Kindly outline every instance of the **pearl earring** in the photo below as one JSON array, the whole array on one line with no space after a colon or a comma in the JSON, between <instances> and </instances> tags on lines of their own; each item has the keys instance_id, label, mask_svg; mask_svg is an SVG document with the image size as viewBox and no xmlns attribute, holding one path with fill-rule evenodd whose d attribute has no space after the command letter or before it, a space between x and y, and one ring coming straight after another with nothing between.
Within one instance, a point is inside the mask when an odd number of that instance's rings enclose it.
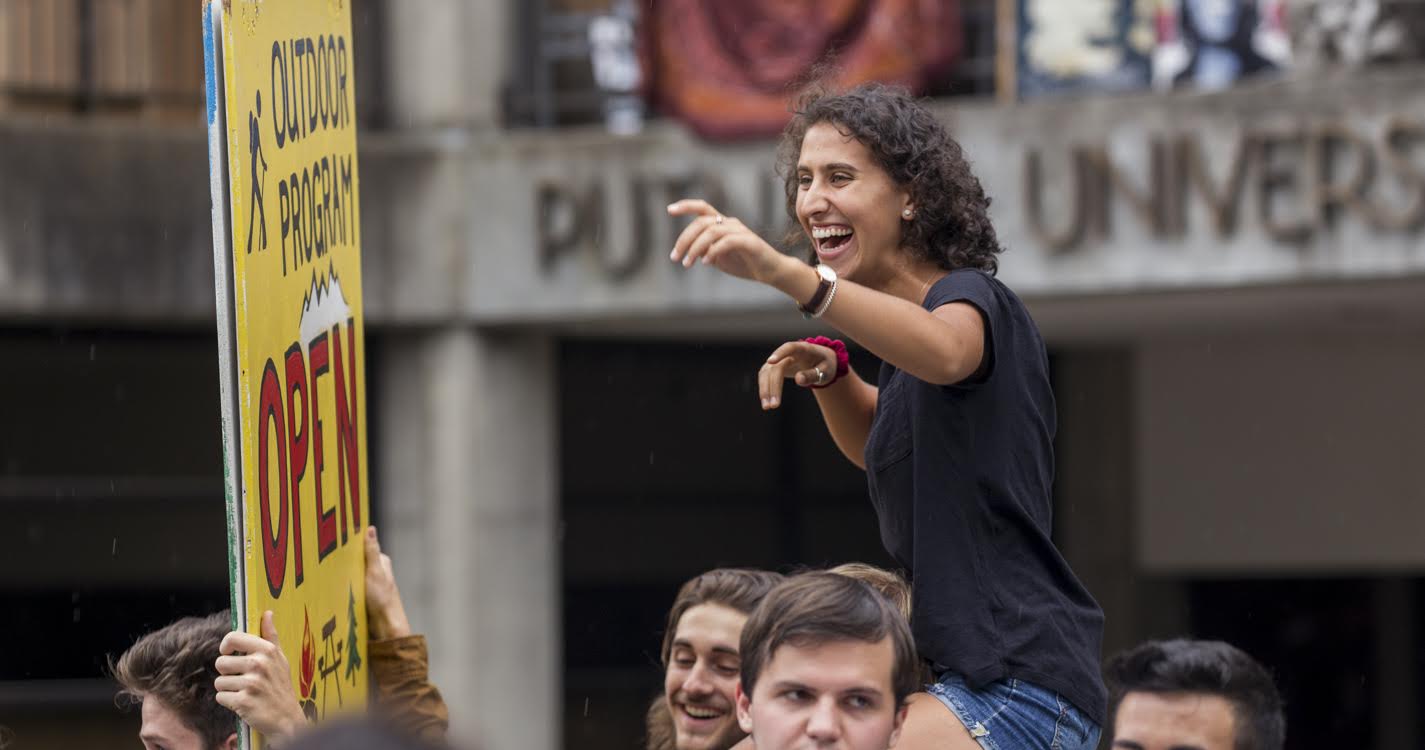
<instances>
[{"instance_id":1,"label":"pearl earring","mask_svg":"<svg viewBox=\"0 0 1425 750\"><path fill-rule=\"evenodd\" d=\"M906 219L910 219L912 216L912 210L909 208L907 208L902 211L902 216Z\"/></svg>"}]
</instances>

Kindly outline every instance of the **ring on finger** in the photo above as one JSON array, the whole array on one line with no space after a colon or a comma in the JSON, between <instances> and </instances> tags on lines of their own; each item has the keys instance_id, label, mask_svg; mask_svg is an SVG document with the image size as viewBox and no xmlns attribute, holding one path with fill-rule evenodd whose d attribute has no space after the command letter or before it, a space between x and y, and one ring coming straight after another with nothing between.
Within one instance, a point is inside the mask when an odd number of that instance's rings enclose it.
<instances>
[{"instance_id":1,"label":"ring on finger","mask_svg":"<svg viewBox=\"0 0 1425 750\"><path fill-rule=\"evenodd\" d=\"M819 367L814 367L814 369L816 376L815 384L820 385L825 381L826 373Z\"/></svg>"},{"instance_id":2,"label":"ring on finger","mask_svg":"<svg viewBox=\"0 0 1425 750\"><path fill-rule=\"evenodd\" d=\"M720 224L724 223L725 217L720 213L716 215L715 222L716 224Z\"/></svg>"}]
</instances>

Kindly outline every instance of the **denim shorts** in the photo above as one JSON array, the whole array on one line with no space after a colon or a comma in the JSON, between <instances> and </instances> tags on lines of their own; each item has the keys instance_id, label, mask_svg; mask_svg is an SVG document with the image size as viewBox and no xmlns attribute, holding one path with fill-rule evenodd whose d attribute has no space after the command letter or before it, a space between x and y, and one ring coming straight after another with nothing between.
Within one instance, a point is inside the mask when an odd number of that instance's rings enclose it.
<instances>
[{"instance_id":1,"label":"denim shorts","mask_svg":"<svg viewBox=\"0 0 1425 750\"><path fill-rule=\"evenodd\" d=\"M1094 750L1099 740L1100 727L1066 699L1052 691L1021 680L1011 679L990 683L978 691L972 690L958 674L947 673L937 682L926 687L927 691L950 709L960 720L984 750Z\"/></svg>"}]
</instances>

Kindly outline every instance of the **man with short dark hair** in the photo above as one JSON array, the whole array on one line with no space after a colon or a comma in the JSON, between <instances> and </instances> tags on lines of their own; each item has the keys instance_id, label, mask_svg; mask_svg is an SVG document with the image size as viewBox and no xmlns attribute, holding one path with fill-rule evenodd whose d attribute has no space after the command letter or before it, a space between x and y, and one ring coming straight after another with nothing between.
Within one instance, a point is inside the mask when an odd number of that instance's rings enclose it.
<instances>
[{"instance_id":1,"label":"man with short dark hair","mask_svg":"<svg viewBox=\"0 0 1425 750\"><path fill-rule=\"evenodd\" d=\"M1244 652L1222 641L1179 640L1147 642L1111 658L1104 669L1110 695L1108 716L1112 749L1124 750L1282 750L1286 727L1280 696L1269 672Z\"/></svg>"},{"instance_id":2,"label":"man with short dark hair","mask_svg":"<svg viewBox=\"0 0 1425 750\"><path fill-rule=\"evenodd\" d=\"M218 675L215 664L222 641L231 628L231 615L225 610L205 617L186 617L141 638L109 666L121 687L121 696L141 705L140 739L147 750L232 750L237 747L237 715L217 703L214 682Z\"/></svg>"},{"instance_id":3,"label":"man with short dark hair","mask_svg":"<svg viewBox=\"0 0 1425 750\"><path fill-rule=\"evenodd\" d=\"M919 664L909 626L889 601L863 581L832 573L819 572L797 575L774 588L750 616L741 634L742 669L736 697L739 724L752 738L757 750L789 750L808 746L843 748L847 750L885 750L895 744L905 719L907 697L919 688Z\"/></svg>"}]
</instances>

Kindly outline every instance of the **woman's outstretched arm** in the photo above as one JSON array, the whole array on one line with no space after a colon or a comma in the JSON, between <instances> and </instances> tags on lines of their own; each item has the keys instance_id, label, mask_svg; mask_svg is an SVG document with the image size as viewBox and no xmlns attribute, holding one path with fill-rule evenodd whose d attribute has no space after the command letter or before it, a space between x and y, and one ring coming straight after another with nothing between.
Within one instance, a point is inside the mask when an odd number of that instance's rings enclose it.
<instances>
[{"instance_id":1,"label":"woman's outstretched arm","mask_svg":"<svg viewBox=\"0 0 1425 750\"><path fill-rule=\"evenodd\" d=\"M980 312L967 303L950 303L928 313L915 301L846 280L839 280L834 298L821 318L876 355L924 382L942 385L956 384L977 372L983 361L985 330ZM735 218L724 216L704 200L688 199L670 205L669 214L697 216L679 236L670 258L687 266L700 262L737 277L753 280L774 287L798 303L805 303L814 295L820 281L816 271L801 261L781 253ZM904 296L915 297L914 288Z\"/></svg>"}]
</instances>

